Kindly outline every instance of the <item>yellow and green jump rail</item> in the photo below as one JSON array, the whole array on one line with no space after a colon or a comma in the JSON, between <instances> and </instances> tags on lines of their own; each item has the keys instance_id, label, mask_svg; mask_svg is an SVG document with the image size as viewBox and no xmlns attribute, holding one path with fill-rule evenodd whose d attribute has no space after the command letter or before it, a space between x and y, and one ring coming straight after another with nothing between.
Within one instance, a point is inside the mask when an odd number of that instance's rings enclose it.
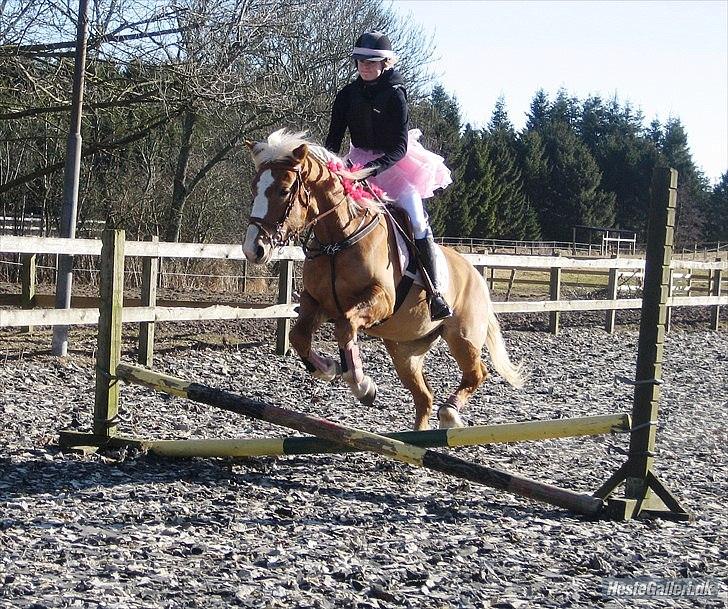
<instances>
[{"instance_id":1,"label":"yellow and green jump rail","mask_svg":"<svg viewBox=\"0 0 728 609\"><path fill-rule=\"evenodd\" d=\"M382 432L382 436L424 448L445 447L453 448L471 446L599 435L630 431L631 417L627 414L615 414L561 419L543 420L421 431ZM212 438L171 440L130 438L123 435L98 438L106 447L134 446L161 456L174 457L254 457L357 452L361 449L313 436L292 436L276 438L245 438L223 439ZM121 369L125 379L131 382L138 382L130 376L138 377L150 371L122 364ZM77 442L82 444L87 435L78 433ZM64 437L69 438L73 433L64 432Z\"/></svg>"},{"instance_id":2,"label":"yellow and green jump rail","mask_svg":"<svg viewBox=\"0 0 728 609\"><path fill-rule=\"evenodd\" d=\"M601 498L561 488L491 467L471 462L393 438L349 427L320 418L279 407L200 384L126 364L118 364L115 376L119 379L144 386L172 395L186 398L255 419L265 421L316 436L335 445L343 445L351 449L374 452L398 461L452 475L474 482L568 509L589 516L595 516L603 510L604 502Z\"/></svg>"}]
</instances>

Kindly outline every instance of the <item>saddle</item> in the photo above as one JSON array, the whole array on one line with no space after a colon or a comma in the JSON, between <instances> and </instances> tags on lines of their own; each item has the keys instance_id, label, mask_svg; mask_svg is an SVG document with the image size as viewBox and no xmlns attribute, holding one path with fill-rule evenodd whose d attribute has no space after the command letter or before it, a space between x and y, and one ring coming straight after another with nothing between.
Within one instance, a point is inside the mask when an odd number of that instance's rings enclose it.
<instances>
[{"instance_id":1,"label":"saddle","mask_svg":"<svg viewBox=\"0 0 728 609\"><path fill-rule=\"evenodd\" d=\"M395 236L398 256L402 277L396 288L396 295L393 314L401 307L412 286L416 281L420 283L421 279L419 274L421 265L418 253L414 244L414 234L411 219L405 210L391 205L386 205L385 216Z\"/></svg>"}]
</instances>

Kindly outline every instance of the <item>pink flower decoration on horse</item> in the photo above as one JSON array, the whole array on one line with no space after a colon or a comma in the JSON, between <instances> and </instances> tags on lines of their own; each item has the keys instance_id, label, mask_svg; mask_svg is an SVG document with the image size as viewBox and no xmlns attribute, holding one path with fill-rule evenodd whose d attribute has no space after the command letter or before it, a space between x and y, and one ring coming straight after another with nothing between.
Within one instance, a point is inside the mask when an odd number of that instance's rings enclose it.
<instances>
[{"instance_id":1,"label":"pink flower decoration on horse","mask_svg":"<svg viewBox=\"0 0 728 609\"><path fill-rule=\"evenodd\" d=\"M385 192L374 184L368 183L368 188L364 186L362 182L353 180L347 176L362 169L363 166L356 164L347 169L341 161L329 160L326 166L334 173L340 177L345 193L357 203L373 199L372 193L380 199L384 198Z\"/></svg>"}]
</instances>

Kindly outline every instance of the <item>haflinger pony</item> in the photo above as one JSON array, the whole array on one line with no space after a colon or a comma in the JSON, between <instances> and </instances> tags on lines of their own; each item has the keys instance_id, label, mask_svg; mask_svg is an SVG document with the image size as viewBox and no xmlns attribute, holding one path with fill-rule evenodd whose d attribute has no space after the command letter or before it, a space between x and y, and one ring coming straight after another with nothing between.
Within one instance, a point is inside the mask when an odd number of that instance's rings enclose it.
<instances>
[{"instance_id":1,"label":"haflinger pony","mask_svg":"<svg viewBox=\"0 0 728 609\"><path fill-rule=\"evenodd\" d=\"M307 232L304 242L303 289L301 293L298 317L290 333L291 344L311 374L328 382L341 375L362 404L371 405L376 397L376 383L364 372L356 335L361 331L382 339L402 383L412 394L416 410L414 429L428 429L434 397L423 375L423 358L439 337L444 338L462 373L461 382L438 410L440 428L464 426L459 413L482 382L490 375L481 357L482 346L486 344L495 370L515 388L524 385L520 366L514 366L509 359L485 281L475 268L454 250L441 247L450 277L442 292L453 310L453 316L437 322L431 322L426 293L416 282L403 295L400 283L403 277L396 236L382 204L364 196L360 181L368 172L343 170L340 158L304 139L303 134L278 130L261 143L248 142L257 171L252 182L253 208L242 247L249 262L265 264L271 260L274 249ZM326 321L331 319L340 352L340 364L312 349L313 334Z\"/></svg>"}]
</instances>

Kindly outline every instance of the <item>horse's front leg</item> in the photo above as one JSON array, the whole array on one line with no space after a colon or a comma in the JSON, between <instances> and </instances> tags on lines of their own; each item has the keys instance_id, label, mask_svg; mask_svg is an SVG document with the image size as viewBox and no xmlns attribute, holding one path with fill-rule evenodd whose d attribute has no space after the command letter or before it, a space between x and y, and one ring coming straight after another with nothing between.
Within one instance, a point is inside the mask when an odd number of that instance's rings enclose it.
<instances>
[{"instance_id":1,"label":"horse's front leg","mask_svg":"<svg viewBox=\"0 0 728 609\"><path fill-rule=\"evenodd\" d=\"M374 403L377 393L377 385L368 375L364 374L362 361L358 344L356 329L347 322L336 322L335 330L339 347L342 373L342 377L347 383L353 393L363 405L370 406Z\"/></svg>"},{"instance_id":2,"label":"horse's front leg","mask_svg":"<svg viewBox=\"0 0 728 609\"><path fill-rule=\"evenodd\" d=\"M335 320L335 332L340 351L342 376L349 386L352 392L364 406L370 406L374 403L377 393L377 385L368 375L364 374L362 361L357 340L357 332L359 328L368 327L374 323L385 318L391 309L391 299L380 287L374 286L367 298L362 298L362 302L352 310L348 312L346 317Z\"/></svg>"},{"instance_id":3,"label":"horse's front leg","mask_svg":"<svg viewBox=\"0 0 728 609\"><path fill-rule=\"evenodd\" d=\"M331 381L337 376L341 374L341 368L334 359L317 353L312 347L312 338L325 319L325 315L322 311L319 303L304 290L301 294L298 317L289 334L291 345L303 362L306 368L314 377L326 381Z\"/></svg>"}]
</instances>

